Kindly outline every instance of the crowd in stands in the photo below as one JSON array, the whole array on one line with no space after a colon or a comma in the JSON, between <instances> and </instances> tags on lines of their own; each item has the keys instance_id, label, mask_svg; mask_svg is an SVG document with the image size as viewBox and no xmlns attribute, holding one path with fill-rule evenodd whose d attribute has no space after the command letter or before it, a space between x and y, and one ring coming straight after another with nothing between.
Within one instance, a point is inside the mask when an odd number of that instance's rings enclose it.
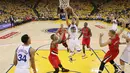
<instances>
[{"instance_id":1,"label":"crowd in stands","mask_svg":"<svg viewBox=\"0 0 130 73\"><path fill-rule=\"evenodd\" d=\"M109 2L104 4L102 3L99 4L99 6L97 6L97 8L99 11L93 14L90 13L94 10L94 7L91 2L90 0L86 1L88 0L69 0L71 1L70 3L70 7L71 5L73 9L74 8L75 13L80 17L78 18L92 19L96 19L103 20L111 22L111 19L112 21L115 17L118 20L123 19L128 23L130 23L130 1L128 0L112 0ZM26 6L30 4L29 3L28 1L27 5L22 2L16 0L16 2L4 1L0 1L0 23L5 23L10 22L9 17L12 16L13 16L13 17L16 22L19 21L27 20L32 19L38 19L38 18L32 8L33 8L33 5L28 6ZM48 5L46 2L42 1L40 2L36 8L36 11L37 9L39 16L40 14L40 18L46 19L53 18L58 18L57 9L59 4L59 0L49 0L49 1ZM33 3L35 3L34 1ZM25 1L26 3L26 0Z\"/></svg>"},{"instance_id":2,"label":"crowd in stands","mask_svg":"<svg viewBox=\"0 0 130 73\"><path fill-rule=\"evenodd\" d=\"M31 8L28 7L24 4L18 1L16 2L5 1L1 1L0 4L0 12L1 10L0 15L0 22L2 23L6 23L10 22L10 19L9 19L12 15L13 17L15 22L20 22L20 21L32 19L34 17L36 17L34 13Z\"/></svg>"}]
</instances>

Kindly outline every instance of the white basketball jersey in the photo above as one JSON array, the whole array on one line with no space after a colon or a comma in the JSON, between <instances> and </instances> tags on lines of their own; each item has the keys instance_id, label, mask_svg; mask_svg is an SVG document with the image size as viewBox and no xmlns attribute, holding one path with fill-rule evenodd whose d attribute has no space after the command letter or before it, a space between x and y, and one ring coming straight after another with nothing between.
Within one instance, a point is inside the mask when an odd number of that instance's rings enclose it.
<instances>
[{"instance_id":1,"label":"white basketball jersey","mask_svg":"<svg viewBox=\"0 0 130 73\"><path fill-rule=\"evenodd\" d=\"M59 0L59 4L60 2L59 7L61 8L65 8L69 6L69 4L70 0Z\"/></svg>"},{"instance_id":2,"label":"white basketball jersey","mask_svg":"<svg viewBox=\"0 0 130 73\"><path fill-rule=\"evenodd\" d=\"M16 65L17 68L26 69L30 68L30 48L32 47L28 46L22 45L18 47L16 51L17 55L17 67Z\"/></svg>"},{"instance_id":3,"label":"white basketball jersey","mask_svg":"<svg viewBox=\"0 0 130 73\"><path fill-rule=\"evenodd\" d=\"M76 25L72 25L72 23L68 29L68 32L70 36L70 39L75 39L79 37L77 37L78 33L78 27ZM71 32L71 27L75 27L76 28L76 32L72 33L74 32Z\"/></svg>"}]
</instances>

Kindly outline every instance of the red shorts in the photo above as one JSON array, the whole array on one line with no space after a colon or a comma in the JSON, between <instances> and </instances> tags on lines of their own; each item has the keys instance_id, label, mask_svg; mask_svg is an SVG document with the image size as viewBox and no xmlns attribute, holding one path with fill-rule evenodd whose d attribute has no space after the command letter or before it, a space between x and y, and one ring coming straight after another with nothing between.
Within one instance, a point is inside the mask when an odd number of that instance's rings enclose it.
<instances>
[{"instance_id":1,"label":"red shorts","mask_svg":"<svg viewBox=\"0 0 130 73\"><path fill-rule=\"evenodd\" d=\"M61 64L59 59L58 56L53 55L49 55L49 60L51 64L54 68L59 68L59 66L57 65Z\"/></svg>"},{"instance_id":2,"label":"red shorts","mask_svg":"<svg viewBox=\"0 0 130 73\"><path fill-rule=\"evenodd\" d=\"M86 45L89 49L90 45L90 38L83 38L82 41L82 45Z\"/></svg>"},{"instance_id":3,"label":"red shorts","mask_svg":"<svg viewBox=\"0 0 130 73\"><path fill-rule=\"evenodd\" d=\"M112 51L114 52L108 51L105 55L103 60L105 63L110 62L110 61L115 59L119 53L119 51Z\"/></svg>"}]
</instances>

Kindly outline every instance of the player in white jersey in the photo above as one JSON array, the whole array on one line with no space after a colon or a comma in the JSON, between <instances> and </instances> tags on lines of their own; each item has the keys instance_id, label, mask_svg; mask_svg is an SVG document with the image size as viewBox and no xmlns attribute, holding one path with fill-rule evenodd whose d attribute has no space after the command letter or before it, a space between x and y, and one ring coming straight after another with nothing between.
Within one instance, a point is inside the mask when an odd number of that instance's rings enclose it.
<instances>
[{"instance_id":1,"label":"player in white jersey","mask_svg":"<svg viewBox=\"0 0 130 73\"><path fill-rule=\"evenodd\" d=\"M116 18L112 21L113 23L112 28L111 29L115 31L117 31L117 29L118 23Z\"/></svg>"},{"instance_id":2,"label":"player in white jersey","mask_svg":"<svg viewBox=\"0 0 130 73\"><path fill-rule=\"evenodd\" d=\"M16 49L14 57L14 61L13 62L16 67L15 72L16 73L30 73L30 63L33 70L34 73L38 73L36 72L35 61L35 56L34 58L35 54L35 50L30 46L31 42L31 41L30 37L26 34L22 36L21 39L21 40L23 44L21 45Z\"/></svg>"},{"instance_id":3,"label":"player in white jersey","mask_svg":"<svg viewBox=\"0 0 130 73\"><path fill-rule=\"evenodd\" d=\"M120 58L121 69L121 73L126 73L124 71L125 63L126 63L130 64L130 24L128 27L129 31L126 36L125 34L122 36L125 40L126 38L126 43L127 45Z\"/></svg>"},{"instance_id":4,"label":"player in white jersey","mask_svg":"<svg viewBox=\"0 0 130 73\"><path fill-rule=\"evenodd\" d=\"M66 22L68 26L68 31L69 37L68 38L69 40L68 47L70 50L70 57L69 55L70 61L74 61L72 60L72 56L76 53L74 52L76 48L77 53L78 52L80 52L81 51L80 46L80 41L78 39L78 30L79 18L78 17L74 12L72 8L72 13L74 16L74 18L72 18L72 22L71 25L68 21L67 11L65 9L66 17ZM71 8L70 7L70 9L71 9ZM76 20L75 21L75 19L76 19Z\"/></svg>"}]
</instances>

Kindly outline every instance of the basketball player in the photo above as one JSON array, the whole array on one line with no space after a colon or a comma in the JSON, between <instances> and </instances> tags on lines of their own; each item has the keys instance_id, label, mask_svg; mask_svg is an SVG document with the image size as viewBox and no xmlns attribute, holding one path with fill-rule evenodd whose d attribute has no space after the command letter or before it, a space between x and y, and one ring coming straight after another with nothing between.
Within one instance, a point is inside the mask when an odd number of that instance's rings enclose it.
<instances>
[{"instance_id":1,"label":"basketball player","mask_svg":"<svg viewBox=\"0 0 130 73\"><path fill-rule=\"evenodd\" d=\"M74 50L75 48L78 53L79 52L81 51L80 46L80 41L78 39L78 30L79 18L78 17L74 12L72 8L72 14L73 14L75 18L72 18L72 22L71 25L68 21L67 11L65 9L66 17L66 22L68 26L68 33L69 37L68 35L69 42L68 45L70 52L70 56L69 56L71 63L73 61L72 56L76 53L74 52L75 50ZM70 7L70 9L71 9L71 8ZM75 19L76 19L76 20L75 21Z\"/></svg>"},{"instance_id":2,"label":"basketball player","mask_svg":"<svg viewBox=\"0 0 130 73\"><path fill-rule=\"evenodd\" d=\"M125 35L121 36L125 39L126 39L126 43L127 45L121 56L120 60L121 68L121 73L126 73L124 72L125 64L126 63L130 64L130 57L129 59L130 53L130 24L128 27L129 31L128 31L127 35Z\"/></svg>"},{"instance_id":3,"label":"basketball player","mask_svg":"<svg viewBox=\"0 0 130 73\"><path fill-rule=\"evenodd\" d=\"M56 70L52 73L59 73L59 66L62 70L62 72L69 72L69 70L64 68L61 63L58 56L58 44L60 44L61 43L64 32L62 32L62 37L61 35L59 39L58 36L56 34L52 34L51 37L52 43L51 41L50 49L50 53L49 57L48 57L50 62L54 68Z\"/></svg>"},{"instance_id":4,"label":"basketball player","mask_svg":"<svg viewBox=\"0 0 130 73\"><path fill-rule=\"evenodd\" d=\"M113 22L112 20L113 24L111 29L115 31L117 31L118 21L117 23L117 18L114 18Z\"/></svg>"},{"instance_id":5,"label":"basketball player","mask_svg":"<svg viewBox=\"0 0 130 73\"><path fill-rule=\"evenodd\" d=\"M83 35L82 43L83 51L83 57L82 55L83 59L86 55L85 52L85 46L88 46L86 47L90 49L88 50L91 50L90 45L90 38L92 35L91 30L88 26L87 28L88 24L86 21L84 24L84 27L81 29L81 33L78 39Z\"/></svg>"},{"instance_id":6,"label":"basketball player","mask_svg":"<svg viewBox=\"0 0 130 73\"><path fill-rule=\"evenodd\" d=\"M102 39L103 34L102 33L100 34L99 43L101 47L107 46L108 45L109 46L109 50L104 57L104 59L103 59L99 68L99 72L97 73L102 73L103 69L104 69L104 65L109 62L114 66L115 72L113 73L117 73L118 71L118 69L115 62L114 61L114 60L117 56L119 53L119 46L120 40L119 35L123 32L125 28L125 24L123 24L123 28L117 33L113 30L109 30L108 36L109 34L110 39L107 40L109 41L104 42L103 44Z\"/></svg>"},{"instance_id":7,"label":"basketball player","mask_svg":"<svg viewBox=\"0 0 130 73\"><path fill-rule=\"evenodd\" d=\"M31 66L32 68L34 73L38 73L36 72L35 61L35 50L30 46L31 42L31 41L30 37L26 34L22 36L21 39L21 40L23 44L18 47L15 52L14 61L13 60L15 67L16 65L16 68L15 73L30 73L30 69L28 68L30 68L30 64L31 62Z\"/></svg>"},{"instance_id":8,"label":"basketball player","mask_svg":"<svg viewBox=\"0 0 130 73\"><path fill-rule=\"evenodd\" d=\"M64 32L63 35L62 41L61 41L63 46L67 48L67 52L69 52L68 46L66 42L66 35L67 31L64 27L62 23L61 26L57 31L56 34L59 34L61 37L62 32Z\"/></svg>"}]
</instances>

